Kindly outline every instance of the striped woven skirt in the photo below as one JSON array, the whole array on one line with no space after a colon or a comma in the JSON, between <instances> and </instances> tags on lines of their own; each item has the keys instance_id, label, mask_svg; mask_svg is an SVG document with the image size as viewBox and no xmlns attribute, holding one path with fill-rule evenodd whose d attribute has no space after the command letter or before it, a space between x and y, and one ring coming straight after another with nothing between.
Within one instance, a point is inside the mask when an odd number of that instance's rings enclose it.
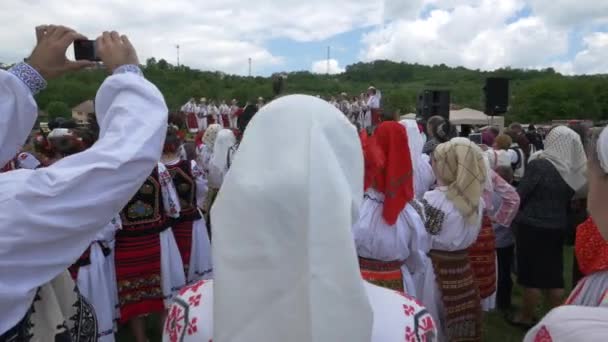
<instances>
[{"instance_id":1,"label":"striped woven skirt","mask_svg":"<svg viewBox=\"0 0 608 342\"><path fill-rule=\"evenodd\" d=\"M402 270L401 272L402 261L391 261L387 262L359 257L359 263L360 269L363 279L378 286L402 292L404 292Z\"/></svg>"},{"instance_id":2,"label":"striped woven skirt","mask_svg":"<svg viewBox=\"0 0 608 342\"><path fill-rule=\"evenodd\" d=\"M437 284L440 291L445 313L445 329L448 340L452 342L477 341L481 341L481 335L482 315L479 291L475 282L467 251L461 251L449 252L445 251L431 250L429 254L432 261L435 273Z\"/></svg>"},{"instance_id":3,"label":"striped woven skirt","mask_svg":"<svg viewBox=\"0 0 608 342\"><path fill-rule=\"evenodd\" d=\"M138 316L164 311L163 294L161 283L161 250L160 237L158 233L138 236L126 236L120 233L124 231L118 231L116 236L115 255L115 263L120 311L120 322L124 323Z\"/></svg>"},{"instance_id":4,"label":"striped woven skirt","mask_svg":"<svg viewBox=\"0 0 608 342\"><path fill-rule=\"evenodd\" d=\"M491 221L488 217L484 217L481 230L475 243L469 247L469 256L476 283L479 289L481 298L484 299L489 297L496 292L497 281L496 266L496 240Z\"/></svg>"}]
</instances>

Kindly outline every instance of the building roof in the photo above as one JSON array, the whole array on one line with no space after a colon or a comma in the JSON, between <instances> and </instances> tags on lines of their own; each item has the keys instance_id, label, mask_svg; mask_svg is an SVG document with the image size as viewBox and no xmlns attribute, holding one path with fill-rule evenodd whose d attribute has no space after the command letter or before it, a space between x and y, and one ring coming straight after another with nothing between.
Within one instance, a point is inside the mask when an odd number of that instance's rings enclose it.
<instances>
[{"instance_id":1,"label":"building roof","mask_svg":"<svg viewBox=\"0 0 608 342\"><path fill-rule=\"evenodd\" d=\"M89 113L93 113L95 112L94 107L94 101L92 100L86 100L78 105L71 110L77 112Z\"/></svg>"}]
</instances>

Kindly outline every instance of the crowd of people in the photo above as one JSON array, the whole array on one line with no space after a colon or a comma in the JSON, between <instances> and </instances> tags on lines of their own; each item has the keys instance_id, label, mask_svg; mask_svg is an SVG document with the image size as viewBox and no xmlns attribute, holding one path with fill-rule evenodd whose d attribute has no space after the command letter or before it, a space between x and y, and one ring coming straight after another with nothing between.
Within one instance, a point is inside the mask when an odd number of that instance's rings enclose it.
<instances>
[{"instance_id":1,"label":"crowd of people","mask_svg":"<svg viewBox=\"0 0 608 342\"><path fill-rule=\"evenodd\" d=\"M260 96L255 104L247 102L242 108L236 99L230 100L230 106L225 100L213 101L203 97L198 100L191 98L179 109L185 116L185 124L189 131L193 133L206 130L211 124L218 124L224 128L236 129L238 117L243 113L244 107L252 105L259 109L265 105L265 99ZM345 93L341 93L339 97L331 97L327 99L330 104L344 113L351 122L361 128L370 128L380 123L381 119L381 92L371 85L367 92L351 98Z\"/></svg>"},{"instance_id":2,"label":"crowd of people","mask_svg":"<svg viewBox=\"0 0 608 342\"><path fill-rule=\"evenodd\" d=\"M114 341L117 328L129 324L134 342L149 341L146 316L159 314L164 341L482 341L483 313L497 309L505 312L510 323L528 331L525 341L601 341L608 332L608 214L603 208L608 196L608 130L561 126L552 127L544 137L515 123L503 132L490 126L481 130L481 143L462 137L446 118L432 117L425 124L380 116L380 92L371 87L364 108L361 99L329 101L306 95L286 95L269 102L243 106L190 101L176 114L169 115L161 92L141 74L136 52L126 36L106 31L96 40L97 52L111 75L101 85L95 101L97 124L85 129L61 120L49 124L50 134L38 133L27 142L38 112L34 97L51 79L92 65L87 61L71 62L64 57L68 45L84 36L63 26L40 26L36 30L38 44L29 58L0 75L0 218L0 341ZM564 298L563 245L574 204L584 199L590 215L577 229L575 250L582 277L568 299ZM524 290L521 310L512 315L512 272ZM553 311L539 322L536 310L544 293ZM187 130L195 134L194 142L187 139Z\"/></svg>"}]
</instances>

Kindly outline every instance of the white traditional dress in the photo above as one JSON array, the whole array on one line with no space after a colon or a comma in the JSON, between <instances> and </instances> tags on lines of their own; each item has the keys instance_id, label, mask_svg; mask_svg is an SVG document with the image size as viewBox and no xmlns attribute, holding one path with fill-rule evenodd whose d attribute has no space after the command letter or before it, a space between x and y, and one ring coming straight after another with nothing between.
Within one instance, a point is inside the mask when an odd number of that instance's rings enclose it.
<instances>
[{"instance_id":1,"label":"white traditional dress","mask_svg":"<svg viewBox=\"0 0 608 342\"><path fill-rule=\"evenodd\" d=\"M70 268L71 275L75 280L80 292L93 306L97 320L98 326L97 340L101 342L110 342L114 341L115 323L119 313L116 309L118 302L114 261L113 256L114 240L115 232L121 228L121 222L119 217L113 219L97 235L94 242L90 246Z\"/></svg>"},{"instance_id":2,"label":"white traditional dress","mask_svg":"<svg viewBox=\"0 0 608 342\"><path fill-rule=\"evenodd\" d=\"M199 103L195 108L195 113L197 118L199 131L200 130L206 130L208 126L208 108L206 104L204 103Z\"/></svg>"},{"instance_id":3,"label":"white traditional dress","mask_svg":"<svg viewBox=\"0 0 608 342\"><path fill-rule=\"evenodd\" d=\"M220 114L219 108L214 104L212 103L208 105L207 110L208 117L207 119L208 125L215 123L220 124L223 128L222 118Z\"/></svg>"},{"instance_id":4,"label":"white traditional dress","mask_svg":"<svg viewBox=\"0 0 608 342\"><path fill-rule=\"evenodd\" d=\"M186 115L186 123L190 133L195 133L199 131L199 126L198 121L196 115L196 105L193 100L191 100L181 107L181 112Z\"/></svg>"},{"instance_id":5,"label":"white traditional dress","mask_svg":"<svg viewBox=\"0 0 608 342\"><path fill-rule=\"evenodd\" d=\"M164 341L254 341L327 342L344 341L359 342L382 341L434 341L436 332L432 318L413 300L389 290L366 284L360 277L350 228L357 215L362 196L363 162L356 131L343 114L323 101L309 96L295 95L280 98L264 107L250 125L239 148L239 157L235 159L213 207L215 280L207 283L200 282L183 290L171 306L164 330Z\"/></svg>"},{"instance_id":6,"label":"white traditional dress","mask_svg":"<svg viewBox=\"0 0 608 342\"><path fill-rule=\"evenodd\" d=\"M213 272L211 254L211 248L205 220L200 210L207 196L207 181L195 161L175 159L175 160L164 163L172 177L181 207L180 216L174 222L172 227L185 269L186 279L188 283L203 279L211 279Z\"/></svg>"},{"instance_id":7,"label":"white traditional dress","mask_svg":"<svg viewBox=\"0 0 608 342\"><path fill-rule=\"evenodd\" d=\"M237 114L240 110L240 108L238 105L234 104L230 107L230 116L229 114L230 122L230 128L237 128L237 122L238 118Z\"/></svg>"},{"instance_id":8,"label":"white traditional dress","mask_svg":"<svg viewBox=\"0 0 608 342\"><path fill-rule=\"evenodd\" d=\"M143 78L138 66L122 66L104 81L97 94L95 104L101 131L97 143L85 151L60 160L48 167L35 170L20 169L0 175L0 336L9 340L32 334L40 341L55 341L55 337L70 334L73 341L82 341L96 335L95 324L85 320L84 314L93 314L74 291L74 283L66 270L84 251L102 228L125 204L146 178L160 157L167 125L167 109L162 95L156 87ZM26 64L19 64L8 72L0 70L0 139L0 166L16 155L32 128L38 112L32 95L46 84L43 79ZM68 332L70 328L82 329L77 336L76 330Z\"/></svg>"},{"instance_id":9,"label":"white traditional dress","mask_svg":"<svg viewBox=\"0 0 608 342\"><path fill-rule=\"evenodd\" d=\"M224 128L231 128L230 125L230 115L231 111L229 106L225 103L222 103L219 107L219 111L221 123Z\"/></svg>"}]
</instances>

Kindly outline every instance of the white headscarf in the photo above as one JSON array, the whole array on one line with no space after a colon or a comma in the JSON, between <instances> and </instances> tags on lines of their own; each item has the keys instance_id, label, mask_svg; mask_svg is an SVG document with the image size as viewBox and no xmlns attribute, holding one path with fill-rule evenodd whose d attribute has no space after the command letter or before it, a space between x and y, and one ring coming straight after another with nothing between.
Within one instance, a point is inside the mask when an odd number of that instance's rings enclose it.
<instances>
[{"instance_id":1,"label":"white headscarf","mask_svg":"<svg viewBox=\"0 0 608 342\"><path fill-rule=\"evenodd\" d=\"M219 131L219 132L215 141L211 163L215 167L222 173L226 172L228 150L236 143L236 139L234 134L231 130L227 129L223 129Z\"/></svg>"},{"instance_id":2,"label":"white headscarf","mask_svg":"<svg viewBox=\"0 0 608 342\"><path fill-rule=\"evenodd\" d=\"M603 129L599 137L596 145L597 149L598 158L601 167L605 173L608 173L608 129Z\"/></svg>"},{"instance_id":3,"label":"white headscarf","mask_svg":"<svg viewBox=\"0 0 608 342\"><path fill-rule=\"evenodd\" d=\"M414 187L416 195L416 198L421 199L426 191L427 192L435 181L435 177L431 166L428 159L423 159L424 138L420 131L416 120L406 119L399 122L406 128L408 138L408 142L414 173Z\"/></svg>"},{"instance_id":4,"label":"white headscarf","mask_svg":"<svg viewBox=\"0 0 608 342\"><path fill-rule=\"evenodd\" d=\"M213 254L215 266L214 299L214 341L222 342L259 341L322 342L349 341L370 342L373 320L371 308L361 278L351 229L363 196L363 159L357 132L340 111L324 101L310 96L292 95L275 100L261 109L251 122L239 147L239 156L232 165L211 212L213 224Z\"/></svg>"},{"instance_id":5,"label":"white headscarf","mask_svg":"<svg viewBox=\"0 0 608 342\"><path fill-rule=\"evenodd\" d=\"M586 174L587 168L587 160L584 148L579 135L571 129L565 126L560 126L551 130L547 136L545 142L545 150L535 153L530 157L530 161L537 159L545 159L551 162L560 174L564 181L576 192L585 186L587 182Z\"/></svg>"}]
</instances>

